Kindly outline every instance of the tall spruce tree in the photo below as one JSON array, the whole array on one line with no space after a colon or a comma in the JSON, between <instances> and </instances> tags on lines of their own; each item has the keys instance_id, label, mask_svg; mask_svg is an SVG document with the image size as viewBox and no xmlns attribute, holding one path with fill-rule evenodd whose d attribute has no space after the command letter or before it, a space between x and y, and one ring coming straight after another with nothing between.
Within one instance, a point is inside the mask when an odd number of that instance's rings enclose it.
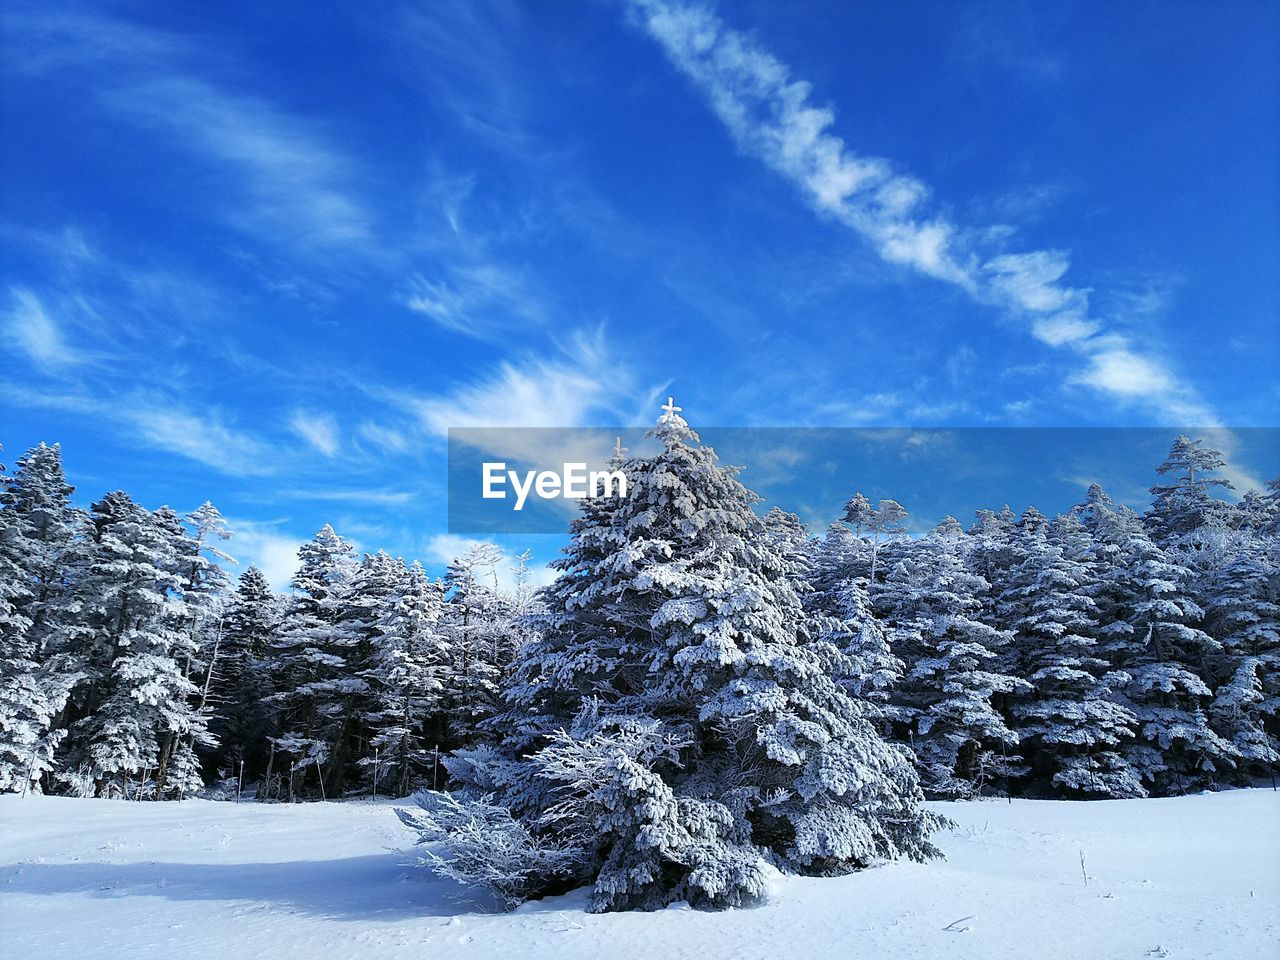
<instances>
[{"instance_id":1,"label":"tall spruce tree","mask_svg":"<svg viewBox=\"0 0 1280 960\"><path fill-rule=\"evenodd\" d=\"M1000 655L1010 636L980 619L989 583L966 567L966 538L957 521L949 517L916 543L887 575L879 598L888 615L893 649L906 663L906 673L893 698L914 752L926 791L937 797L974 797L998 778L1006 778L1016 771L1018 735L1006 722L1000 707L1009 697L1025 692L1030 684L1001 670Z\"/></svg>"},{"instance_id":2,"label":"tall spruce tree","mask_svg":"<svg viewBox=\"0 0 1280 960\"><path fill-rule=\"evenodd\" d=\"M435 764L446 720L445 681L449 660L449 645L441 626L443 607L443 585L430 580L420 564L415 563L403 571L382 609L365 678L371 690L371 708L366 716L373 756L366 755L362 762L369 766L375 791L381 787L397 796L407 796L415 785L425 780L435 789L440 783Z\"/></svg>"},{"instance_id":3,"label":"tall spruce tree","mask_svg":"<svg viewBox=\"0 0 1280 960\"><path fill-rule=\"evenodd\" d=\"M1024 518L1013 544L1015 562L996 606L997 620L1015 632L1005 659L1009 672L1028 681L1032 688L1011 699L1010 710L1034 790L1073 797L1137 797L1146 793L1136 772L1130 767L1119 748L1131 742L1138 724L1135 715L1112 698L1113 688L1129 678L1109 672L1107 662L1096 655L1098 625L1093 590L1096 573L1092 561L1088 534L1077 516L1071 513L1047 525L1038 514Z\"/></svg>"},{"instance_id":4,"label":"tall spruce tree","mask_svg":"<svg viewBox=\"0 0 1280 960\"><path fill-rule=\"evenodd\" d=\"M1205 629L1221 647L1210 658L1215 689L1210 714L1213 729L1232 744L1239 755L1240 772L1244 777L1280 774L1280 566L1270 559L1257 533L1235 533L1227 539L1214 581L1214 588L1205 608Z\"/></svg>"},{"instance_id":5,"label":"tall spruce tree","mask_svg":"<svg viewBox=\"0 0 1280 960\"><path fill-rule=\"evenodd\" d=\"M1139 723L1137 739L1125 748L1125 757L1152 793L1179 793L1209 785L1234 768L1239 752L1211 728L1208 715L1213 693L1206 681L1212 658L1222 649L1220 644L1195 625L1204 613L1191 597L1192 572L1175 561L1153 541L1134 510L1113 504L1097 483L1075 511L1094 539L1104 565L1097 588L1100 642L1097 649L1113 669L1127 675L1127 681L1115 690L1116 701L1133 712Z\"/></svg>"},{"instance_id":6,"label":"tall spruce tree","mask_svg":"<svg viewBox=\"0 0 1280 960\"><path fill-rule=\"evenodd\" d=\"M1226 522L1228 505L1212 496L1213 489L1233 489L1232 483L1223 477L1212 476L1226 465L1225 459L1219 451L1206 447L1205 442L1179 435L1174 442L1167 458L1157 469L1158 474L1168 479L1149 488L1154 500L1146 521L1156 543L1166 548L1179 538L1194 534L1200 528L1210 524Z\"/></svg>"},{"instance_id":7,"label":"tall spruce tree","mask_svg":"<svg viewBox=\"0 0 1280 960\"><path fill-rule=\"evenodd\" d=\"M443 581L447 599L442 614L442 628L446 636L451 659L444 677L450 708L450 741L453 746L472 745L482 736L486 722L499 711L502 697L501 686L504 672L514 657L519 635L513 623L514 601L499 585L497 567L505 559L501 549L491 543L477 543L448 564Z\"/></svg>"},{"instance_id":8,"label":"tall spruce tree","mask_svg":"<svg viewBox=\"0 0 1280 960\"><path fill-rule=\"evenodd\" d=\"M165 786L150 780L161 770L163 744L171 738L192 737L205 740L204 721L191 702L197 687L185 676L184 663L192 651L181 627L182 559L177 551L173 514L148 512L119 490L94 503L87 566L77 587L82 615L70 654L82 665L84 681L73 692L74 717L64 774L74 777L86 771L100 796L186 795L199 785L186 775Z\"/></svg>"},{"instance_id":9,"label":"tall spruce tree","mask_svg":"<svg viewBox=\"0 0 1280 960\"><path fill-rule=\"evenodd\" d=\"M13 474L0 474L0 791L42 790L55 764L55 752L66 734L59 721L70 690L77 680L74 660L65 654L65 646L76 611L72 596L78 515L68 502L73 489L64 479L59 446L38 445L18 460Z\"/></svg>"},{"instance_id":10,"label":"tall spruce tree","mask_svg":"<svg viewBox=\"0 0 1280 960\"><path fill-rule=\"evenodd\" d=\"M524 647L516 661L500 748L463 753L450 768L472 791L468 824L495 821L481 794L494 794L510 814L492 848L476 858L451 800L427 794L424 814L405 816L426 838L443 840L453 870L476 877L504 851L524 849L532 861L545 862L548 842L567 857L567 882L594 881L593 910L655 908L679 899L706 905L730 905L762 893L768 859L789 870L822 874L848 871L880 857L935 855L927 837L937 820L923 810L915 775L903 752L882 739L824 667L813 622L792 584L797 576L752 508L757 499L703 446L670 400L652 436L662 445L659 454L627 460L628 496L591 500L573 525L558 579L543 593L547 609L538 638Z\"/></svg>"},{"instance_id":11,"label":"tall spruce tree","mask_svg":"<svg viewBox=\"0 0 1280 960\"><path fill-rule=\"evenodd\" d=\"M212 678L210 702L215 706L210 728L219 745L212 762L213 769L236 777L238 783L251 783L264 776L270 751L269 738L273 732L273 713L268 699L272 693L269 656L280 621L279 601L259 567L251 566L243 571L223 617L220 652Z\"/></svg>"},{"instance_id":12,"label":"tall spruce tree","mask_svg":"<svg viewBox=\"0 0 1280 960\"><path fill-rule=\"evenodd\" d=\"M271 699L278 709L268 768L283 777L288 798L304 794L338 796L342 785L334 780L345 772L347 758L344 747L350 695L365 689L365 681L351 670L351 657L358 640L346 628L343 617L356 567L351 544L327 524L299 550L300 566L291 584L294 591L271 649L274 692Z\"/></svg>"}]
</instances>

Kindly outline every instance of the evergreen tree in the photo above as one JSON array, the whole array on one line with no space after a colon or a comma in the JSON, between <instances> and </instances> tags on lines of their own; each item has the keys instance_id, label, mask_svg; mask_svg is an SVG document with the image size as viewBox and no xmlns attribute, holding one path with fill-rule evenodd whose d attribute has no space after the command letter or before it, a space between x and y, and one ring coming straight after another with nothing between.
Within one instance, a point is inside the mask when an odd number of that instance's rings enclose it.
<instances>
[{"instance_id":1,"label":"evergreen tree","mask_svg":"<svg viewBox=\"0 0 1280 960\"><path fill-rule=\"evenodd\" d=\"M1117 701L1136 715L1139 725L1137 740L1125 749L1126 758L1154 794L1180 792L1211 784L1234 767L1238 751L1210 728L1208 713L1213 693L1204 678L1210 675L1211 658L1221 651L1221 645L1195 625L1204 613L1190 596L1192 573L1155 544L1132 509L1114 506L1100 486L1095 484L1076 512L1096 542L1103 565L1097 592L1101 640L1098 650L1112 668L1129 676L1115 694Z\"/></svg>"},{"instance_id":2,"label":"evergreen tree","mask_svg":"<svg viewBox=\"0 0 1280 960\"><path fill-rule=\"evenodd\" d=\"M831 592L820 595L815 607L825 619L820 637L841 653L837 676L840 683L855 701L863 706L869 717L887 721L897 713L889 707L890 693L902 680L905 664L893 653L886 628L873 614L865 580L850 579L839 583ZM882 733L889 734L892 726L886 722L879 725Z\"/></svg>"},{"instance_id":3,"label":"evergreen tree","mask_svg":"<svg viewBox=\"0 0 1280 960\"><path fill-rule=\"evenodd\" d=\"M856 539L862 540L864 528L867 532L868 568L866 574L869 589L874 589L878 581L878 564L882 544L904 534L908 513L896 500L882 499L877 507L871 508L869 501L860 493L856 493L847 503L843 521L853 526Z\"/></svg>"},{"instance_id":4,"label":"evergreen tree","mask_svg":"<svg viewBox=\"0 0 1280 960\"><path fill-rule=\"evenodd\" d=\"M444 680L450 653L441 625L443 606L443 586L430 580L420 565L415 563L402 574L381 613L365 678L372 692L373 709L366 715L374 757L365 756L363 763L371 764L375 791L381 783L396 796L407 796L415 783L430 775L433 790L440 784L434 769L445 716Z\"/></svg>"},{"instance_id":5,"label":"evergreen tree","mask_svg":"<svg viewBox=\"0 0 1280 960\"><path fill-rule=\"evenodd\" d=\"M922 809L915 777L903 752L883 741L824 667L812 621L792 584L799 577L751 507L757 499L714 457L669 402L655 432L661 453L627 461L628 496L587 500L558 567L562 575L543 593L547 609L538 638L523 648L516 662L500 748L463 752L449 766L475 800L493 793L513 815L517 846L534 851L549 841L573 865L565 882L594 881L593 909L655 908L679 899L713 906L738 903L763 891L765 857L790 870L821 874L848 871L880 857L934 855L926 836L937 821ZM444 840L446 852L464 853L466 837L441 828L439 797L426 796L427 818L414 821L425 837Z\"/></svg>"},{"instance_id":6,"label":"evergreen tree","mask_svg":"<svg viewBox=\"0 0 1280 960\"><path fill-rule=\"evenodd\" d=\"M1153 538L1159 544L1166 547L1179 537L1184 537L1209 524L1225 522L1228 512L1227 505L1213 497L1211 491L1216 488L1231 490L1233 486L1227 479L1211 476L1227 464L1220 452L1206 447L1203 440L1193 440L1181 435L1175 441L1166 460L1156 469L1159 474L1168 478L1167 482L1154 485L1150 490L1155 499L1147 519Z\"/></svg>"},{"instance_id":7,"label":"evergreen tree","mask_svg":"<svg viewBox=\"0 0 1280 960\"><path fill-rule=\"evenodd\" d=\"M500 711L502 675L514 657L519 635L513 622L513 601L499 586L496 567L504 560L502 550L492 543L477 543L448 565L443 582L448 597L443 612L443 626L451 656L451 662L445 678L448 699L452 702L450 740L453 745L469 745L476 742L486 721Z\"/></svg>"},{"instance_id":8,"label":"evergreen tree","mask_svg":"<svg viewBox=\"0 0 1280 960\"><path fill-rule=\"evenodd\" d=\"M30 602L30 585L21 563L20 535L7 476L0 476L0 791L25 791L38 784L42 773L51 762L54 743L49 730L54 712L37 678L38 667L29 634L31 621L18 610ZM0 474L6 469L0 463Z\"/></svg>"},{"instance_id":9,"label":"evergreen tree","mask_svg":"<svg viewBox=\"0 0 1280 960\"><path fill-rule=\"evenodd\" d=\"M1237 750L1242 774L1273 775L1280 771L1280 570L1268 557L1256 534L1247 533L1231 536L1205 611L1205 628L1220 646L1220 650L1212 659L1216 688L1210 711L1212 727Z\"/></svg>"},{"instance_id":10,"label":"evergreen tree","mask_svg":"<svg viewBox=\"0 0 1280 960\"><path fill-rule=\"evenodd\" d=\"M181 629L181 560L176 551L172 516L147 512L119 490L94 503L87 568L78 587L82 616L70 653L82 664L84 682L73 691L74 717L64 774L74 776L81 768L89 772L100 795L142 797L153 790L148 777L160 771L163 745L169 737L206 738L203 720L190 702L197 689L184 674L183 663L191 649ZM163 789L166 795L183 796L199 784L184 775Z\"/></svg>"},{"instance_id":11,"label":"evergreen tree","mask_svg":"<svg viewBox=\"0 0 1280 960\"><path fill-rule=\"evenodd\" d=\"M76 676L73 663L63 652L67 625L75 611L70 596L77 516L69 501L73 488L65 482L59 447L40 444L17 461L13 475L0 475L0 791L40 790L55 764L55 753L66 732L58 727L60 715Z\"/></svg>"},{"instance_id":12,"label":"evergreen tree","mask_svg":"<svg viewBox=\"0 0 1280 960\"><path fill-rule=\"evenodd\" d=\"M191 683L192 693L186 705L190 722L171 726L161 734L154 788L159 796L171 794L181 797L197 792L204 786L196 745L213 746L205 705L207 688L201 656L205 630L200 625L211 620L217 623L216 608L222 604L225 579L219 567L201 554L203 532L197 528L197 536L192 536L176 513L168 507L161 507L151 514L152 521L167 539L179 581L174 627L176 638L171 655L180 666L182 677ZM215 630L210 661L216 658L217 635Z\"/></svg>"},{"instance_id":13,"label":"evergreen tree","mask_svg":"<svg viewBox=\"0 0 1280 960\"><path fill-rule=\"evenodd\" d=\"M186 566L182 593L187 627L195 653L190 674L201 686L199 709L204 711L208 709L215 674L219 668L219 658L225 634L225 612L232 595L230 578L218 561L234 565L236 560L221 549L221 545L232 537L220 512L211 502L206 501L184 518L193 532L181 542Z\"/></svg>"},{"instance_id":14,"label":"evergreen tree","mask_svg":"<svg viewBox=\"0 0 1280 960\"><path fill-rule=\"evenodd\" d=\"M1091 597L1095 574L1090 554L1088 535L1076 514L1060 517L1049 527L1031 511L1024 517L1014 546L1016 562L997 604L997 619L1015 632L1006 661L1009 672L1028 681L1032 688L1013 699L1010 710L1022 753L1038 786L1071 796L1106 797L1142 797L1146 791L1118 748L1132 740L1138 723L1134 714L1111 698L1114 686L1129 678L1108 672L1107 662L1096 655L1096 601Z\"/></svg>"},{"instance_id":15,"label":"evergreen tree","mask_svg":"<svg viewBox=\"0 0 1280 960\"><path fill-rule=\"evenodd\" d=\"M966 550L968 568L988 584L988 592L981 597L983 614L989 621L994 619L995 592L1005 582L1017 560L1014 543L1019 531L1019 520L1007 504L1000 511L978 510L974 524L970 527Z\"/></svg>"},{"instance_id":16,"label":"evergreen tree","mask_svg":"<svg viewBox=\"0 0 1280 960\"><path fill-rule=\"evenodd\" d=\"M273 731L269 698L272 694L269 657L280 621L279 602L262 572L251 565L240 575L238 585L224 615L220 653L212 679L210 700L215 706L210 728L220 746L213 759L213 769L224 769L247 784L265 775L269 750L268 738Z\"/></svg>"},{"instance_id":17,"label":"evergreen tree","mask_svg":"<svg viewBox=\"0 0 1280 960\"><path fill-rule=\"evenodd\" d=\"M299 550L300 566L292 582L293 594L271 649L275 691L271 699L279 708L268 777L276 771L287 778L287 795L292 799L300 793L317 793L324 797L340 795L342 785L334 781L346 771L345 737L350 694L366 690L365 681L353 673L349 661L357 641L343 622L355 565L352 545L327 524Z\"/></svg>"},{"instance_id":18,"label":"evergreen tree","mask_svg":"<svg viewBox=\"0 0 1280 960\"><path fill-rule=\"evenodd\" d=\"M998 704L1030 688L1026 682L1001 671L998 657L1010 636L979 619L983 597L990 587L986 580L967 569L964 555L965 537L957 522L949 517L914 547L888 574L880 599L888 612L893 648L906 663L906 674L894 698L927 791L938 797L972 797L997 777L1006 777L1015 771L1017 735L1006 723Z\"/></svg>"}]
</instances>

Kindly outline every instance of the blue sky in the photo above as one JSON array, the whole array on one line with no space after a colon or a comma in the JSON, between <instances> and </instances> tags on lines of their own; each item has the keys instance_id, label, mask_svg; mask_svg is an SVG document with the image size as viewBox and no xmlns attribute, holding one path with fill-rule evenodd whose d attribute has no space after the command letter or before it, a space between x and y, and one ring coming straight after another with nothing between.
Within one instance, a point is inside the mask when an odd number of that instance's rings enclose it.
<instances>
[{"instance_id":1,"label":"blue sky","mask_svg":"<svg viewBox=\"0 0 1280 960\"><path fill-rule=\"evenodd\" d=\"M448 426L567 426L651 422L659 398L674 393L695 426L1275 426L1280 385L1280 62L1273 56L1280 11L1273 3L735 3L712 7L663 2L459 3L362 4L321 14L313 4L5 4L0 69L0 392L0 439L11 453L40 440L63 442L69 474L86 499L121 486L145 503L188 509L209 496L235 521L240 555L281 578L298 541L328 520L359 543L437 562L459 544L443 532ZM1264 479L1276 469L1232 449L1238 476ZM1074 463L1025 466L1074 476Z\"/></svg>"}]
</instances>

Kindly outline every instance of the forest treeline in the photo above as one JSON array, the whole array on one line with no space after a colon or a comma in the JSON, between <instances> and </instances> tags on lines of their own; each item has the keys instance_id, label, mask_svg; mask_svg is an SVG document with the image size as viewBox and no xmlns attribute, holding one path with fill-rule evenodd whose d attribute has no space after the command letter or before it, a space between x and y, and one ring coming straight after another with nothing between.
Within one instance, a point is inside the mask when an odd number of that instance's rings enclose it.
<instances>
[{"instance_id":1,"label":"forest treeline","mask_svg":"<svg viewBox=\"0 0 1280 960\"><path fill-rule=\"evenodd\" d=\"M1280 758L1280 484L1223 500L1222 456L1199 441L1179 436L1157 471L1151 507L1139 515L1094 485L1062 516L983 509L967 527L949 517L924 536L908 536L903 506L853 495L843 516L816 537L791 513L753 509L756 499L669 413L663 455L618 461L631 478L665 470L684 486L679 508L654 501L623 523L608 512L640 508L588 501L552 587L535 592L492 546L477 546L433 579L420 565L380 552L361 555L328 525L302 548L290 590L277 593L254 566L231 578L227 525L210 502L187 514L142 507L123 491L109 492L85 511L74 505L57 446L35 446L0 477L0 789L136 799L179 798L201 792L284 800L376 793L400 796L466 782L485 750L528 756L563 736L599 737L599 712L660 720L671 712L648 703L672 676L705 659L732 680L736 706L701 704L701 736L711 738L717 709L738 723L750 707L754 636L778 631L808 659L776 668L793 677L816 665L866 725L910 763L927 796L969 797L987 793L1083 798L1167 795L1275 775ZM786 750L802 752L812 717L795 718ZM571 708L543 703L558 684L575 691ZM596 710L593 732L573 734L586 708ZM703 535L724 524L732 550ZM683 755L688 743L672 741L656 751ZM703 686L668 693L682 703ZM749 540L733 523L759 526ZM613 737L640 736L614 723ZM663 488L656 480L627 499Z\"/></svg>"}]
</instances>

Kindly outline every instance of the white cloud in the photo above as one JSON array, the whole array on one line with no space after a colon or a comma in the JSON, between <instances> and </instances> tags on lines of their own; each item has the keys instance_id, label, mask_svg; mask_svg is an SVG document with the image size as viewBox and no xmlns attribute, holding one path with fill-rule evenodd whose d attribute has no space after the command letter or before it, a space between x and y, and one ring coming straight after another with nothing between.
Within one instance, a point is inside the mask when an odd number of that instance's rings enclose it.
<instances>
[{"instance_id":1,"label":"white cloud","mask_svg":"<svg viewBox=\"0 0 1280 960\"><path fill-rule=\"evenodd\" d=\"M122 115L167 134L201 159L215 161L237 174L243 193L238 204L233 204L227 214L232 225L275 241L286 240L295 245L346 248L365 244L372 238L371 216L350 188L352 165L337 149L294 118L262 99L230 94L202 80L178 74L156 78L103 94L108 103Z\"/></svg>"},{"instance_id":2,"label":"white cloud","mask_svg":"<svg viewBox=\"0 0 1280 960\"><path fill-rule=\"evenodd\" d=\"M228 518L227 525L234 535L225 550L237 559L239 572L252 565L260 569L275 590L286 590L299 565L298 552L304 541L280 532L274 525L242 519Z\"/></svg>"},{"instance_id":3,"label":"white cloud","mask_svg":"<svg viewBox=\"0 0 1280 960\"><path fill-rule=\"evenodd\" d=\"M888 160L858 156L828 130L834 123L833 111L810 103L811 85L791 78L789 68L748 36L728 28L709 10L658 0L633 0L632 8L675 65L695 82L743 150L757 156L800 187L816 207L858 231L875 245L885 259L964 286L972 286L971 270L961 251L953 249L955 228L942 218L931 216L923 209L931 191L922 181L895 171Z\"/></svg>"},{"instance_id":4,"label":"white cloud","mask_svg":"<svg viewBox=\"0 0 1280 960\"><path fill-rule=\"evenodd\" d=\"M991 284L1017 306L1034 313L1056 312L1071 307L1087 309L1087 292L1062 288L1058 283L1069 270L1070 262L1068 256L1060 251L1037 251L1023 254L1004 254L993 257L984 264L984 269L992 276Z\"/></svg>"},{"instance_id":5,"label":"white cloud","mask_svg":"<svg viewBox=\"0 0 1280 960\"><path fill-rule=\"evenodd\" d=\"M290 427L302 438L316 450L327 457L335 457L339 448L339 430L335 419L330 415L298 410L290 418Z\"/></svg>"},{"instance_id":6,"label":"white cloud","mask_svg":"<svg viewBox=\"0 0 1280 960\"><path fill-rule=\"evenodd\" d=\"M445 434L450 427L534 427L573 426L582 423L585 413L599 402L604 394L605 384L590 372L569 364L540 361L520 366L503 362L494 375L478 383L463 387L447 397L420 401L417 412L426 426L436 434Z\"/></svg>"},{"instance_id":7,"label":"white cloud","mask_svg":"<svg viewBox=\"0 0 1280 960\"><path fill-rule=\"evenodd\" d=\"M177 407L154 395L137 393L99 397L83 391L69 392L39 391L0 381L0 392L30 406L71 411L88 416L100 417L107 423L124 429L150 445L204 464L231 476L256 476L277 473L279 465L279 450L240 430L223 424L215 411L199 414Z\"/></svg>"},{"instance_id":8,"label":"white cloud","mask_svg":"<svg viewBox=\"0 0 1280 960\"><path fill-rule=\"evenodd\" d=\"M146 29L108 16L42 12L40 16L15 15L10 22L13 43L23 42L21 51L13 57L17 68L44 80L70 84L94 97L120 119L158 133L202 163L230 175L235 189L220 189L218 208L232 226L274 243L286 243L300 249L367 247L372 237L371 215L354 188L360 178L353 162L332 141L332 137L262 98L239 94L200 75L209 61L207 49L176 34Z\"/></svg>"},{"instance_id":9,"label":"white cloud","mask_svg":"<svg viewBox=\"0 0 1280 960\"><path fill-rule=\"evenodd\" d=\"M420 274L412 278L402 303L411 310L428 317L446 329L480 338L492 338L510 327L511 318L530 323L541 323L547 318L540 295L535 293L525 275L494 262L479 262L445 265L447 278L430 280Z\"/></svg>"},{"instance_id":10,"label":"white cloud","mask_svg":"<svg viewBox=\"0 0 1280 960\"><path fill-rule=\"evenodd\" d=\"M1139 399L1175 419L1209 416L1192 392L1167 366L1145 355L1131 341L1119 347L1090 313L1089 290L1066 284L1070 258L1061 251L1010 252L1001 248L1014 231L1005 224L963 228L929 207L931 191L921 180L897 171L888 159L858 155L831 131L835 118L831 109L813 105L810 84L792 78L790 69L750 36L730 28L709 9L672 0L628 0L632 17L661 45L671 62L694 83L744 152L753 155L797 186L817 210L838 220L866 239L883 259L955 285L1019 321L1042 343L1075 352L1085 367L1071 379L1125 403Z\"/></svg>"},{"instance_id":11,"label":"white cloud","mask_svg":"<svg viewBox=\"0 0 1280 960\"><path fill-rule=\"evenodd\" d=\"M363 422L357 429L357 435L363 440L377 447L384 452L397 454L404 453L409 447L409 438L401 431L371 422Z\"/></svg>"},{"instance_id":12,"label":"white cloud","mask_svg":"<svg viewBox=\"0 0 1280 960\"><path fill-rule=\"evenodd\" d=\"M23 288L12 288L10 292L12 304L5 314L6 327L16 346L37 366L48 371L77 364L83 361L84 357L65 342L58 326L48 312L40 299L30 290Z\"/></svg>"},{"instance_id":13,"label":"white cloud","mask_svg":"<svg viewBox=\"0 0 1280 960\"><path fill-rule=\"evenodd\" d=\"M442 397L413 399L409 403L423 425L434 434L445 435L450 427L568 427L585 424L590 412L603 407L611 407L615 396L625 396L630 378L624 368L610 359L598 337L593 339L577 338L570 344L563 357L530 360L519 364L503 361L494 374Z\"/></svg>"},{"instance_id":14,"label":"white cloud","mask_svg":"<svg viewBox=\"0 0 1280 960\"><path fill-rule=\"evenodd\" d=\"M1038 339L1051 346L1057 347L1086 340L1100 330L1101 326L1098 322L1068 313L1035 319L1032 324L1033 333Z\"/></svg>"},{"instance_id":15,"label":"white cloud","mask_svg":"<svg viewBox=\"0 0 1280 960\"><path fill-rule=\"evenodd\" d=\"M298 489L281 492L285 496L300 499L318 501L392 506L410 503L422 495L414 491L387 489L351 489Z\"/></svg>"},{"instance_id":16,"label":"white cloud","mask_svg":"<svg viewBox=\"0 0 1280 960\"><path fill-rule=\"evenodd\" d=\"M243 432L224 425L213 415L204 416L167 406L152 405L150 401L139 402L136 398L105 407L105 412L121 417L131 423L142 439L156 446L212 467L224 473L241 476L262 475L274 472L276 456L266 444Z\"/></svg>"},{"instance_id":17,"label":"white cloud","mask_svg":"<svg viewBox=\"0 0 1280 960\"><path fill-rule=\"evenodd\" d=\"M1174 378L1154 360L1140 356L1124 345L1114 345L1090 354L1088 368L1076 376L1077 381L1123 397L1138 397L1167 393L1174 385Z\"/></svg>"},{"instance_id":18,"label":"white cloud","mask_svg":"<svg viewBox=\"0 0 1280 960\"><path fill-rule=\"evenodd\" d=\"M1219 420L1159 359L1138 352L1127 337L1114 334L1092 337L1077 346L1087 361L1085 368L1072 375L1069 382L1094 388L1122 401L1150 401L1156 397L1168 424L1189 428L1217 426Z\"/></svg>"}]
</instances>

